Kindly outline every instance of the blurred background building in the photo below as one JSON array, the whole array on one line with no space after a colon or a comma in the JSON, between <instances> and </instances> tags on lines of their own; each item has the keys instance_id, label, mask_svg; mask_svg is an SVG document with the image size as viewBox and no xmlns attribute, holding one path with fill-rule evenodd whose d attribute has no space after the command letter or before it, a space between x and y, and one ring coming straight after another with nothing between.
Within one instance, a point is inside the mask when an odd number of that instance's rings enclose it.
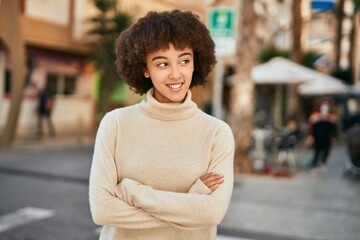
<instances>
[{"instance_id":1,"label":"blurred background building","mask_svg":"<svg viewBox=\"0 0 360 240\"><path fill-rule=\"evenodd\" d=\"M25 83L16 136L25 137L33 136L36 130L37 118L36 114L38 90L47 86L56 97L53 115L53 121L59 135L71 134L77 131L93 132L98 122L97 109L97 92L99 77L99 72L93 61L93 54L96 50L91 43L95 38L87 33L93 26L89 19L100 13L91 0L20 0L18 12L20 18L26 53L26 63L28 78ZM301 49L305 65L326 74L332 74L336 69L338 79L350 86L360 85L359 69L360 65L359 44L360 46L359 29L358 0L301 0L301 25L298 30L301 34ZM293 48L294 28L293 5L296 0L254 0L254 9L257 16L255 36L259 44L259 65L284 53L289 59ZM204 23L209 24L208 13L214 7L229 7L235 10L236 15L239 16L240 0L185 0L181 1L171 0L145 0L141 1L119 0L116 5L119 11L129 14L134 21L149 11L157 11L177 9L194 11ZM271 122L278 121L278 125L283 126L288 113L289 99L295 97L289 93L289 83L258 84L255 80L254 122L265 115L267 120ZM4 127L9 112L12 90L13 72L12 51L7 43L0 39L0 128ZM218 76L212 73L208 87L194 89L194 99L201 108L211 101L216 91L215 80ZM114 96L113 107L131 104L140 100L126 87L115 93L123 96ZM231 75L225 68L235 69L241 58L236 53L221 58L221 69L215 69L214 73L220 70L225 77ZM231 101L229 91L232 87L231 79L223 77L221 89L221 108L227 108ZM303 97L310 98L327 95L320 92L310 95L305 93ZM346 73L351 70L353 74L350 79ZM281 120L273 120L280 114ZM4 2L10 0L1 0L0 9Z\"/></svg>"},{"instance_id":2,"label":"blurred background building","mask_svg":"<svg viewBox=\"0 0 360 240\"><path fill-rule=\"evenodd\" d=\"M87 20L98 13L92 1L86 0L67 0L59 1L49 0L45 1L39 0L21 0L19 11L26 50L27 71L31 73L25 84L23 100L17 130L18 137L33 137L37 128L37 117L38 91L47 86L56 99L52 119L59 135L73 133L80 128L84 131L93 131L96 123L95 104L96 83L97 73L90 59L94 50L89 43L91 37L86 33L91 27L91 23ZM195 11L204 21L206 10L206 0L205 5L200 1L177 1L171 0L157 1L145 0L143 1L120 1L118 6L121 10L129 13L135 19L145 15L150 10L160 10L181 9ZM4 126L10 106L12 73L13 71L11 51L6 42L0 41L0 91L0 127ZM129 97L122 105L130 104L137 100L128 92ZM201 89L199 94L195 94L196 101L201 101Z\"/></svg>"}]
</instances>

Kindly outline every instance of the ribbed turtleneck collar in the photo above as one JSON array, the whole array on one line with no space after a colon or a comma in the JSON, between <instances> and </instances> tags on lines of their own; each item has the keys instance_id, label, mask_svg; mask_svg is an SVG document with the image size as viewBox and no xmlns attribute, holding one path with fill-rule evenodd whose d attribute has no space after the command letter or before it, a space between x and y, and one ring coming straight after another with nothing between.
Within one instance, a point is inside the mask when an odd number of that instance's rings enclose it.
<instances>
[{"instance_id":1,"label":"ribbed turtleneck collar","mask_svg":"<svg viewBox=\"0 0 360 240\"><path fill-rule=\"evenodd\" d=\"M169 121L183 120L191 117L195 115L197 111L197 105L193 102L191 98L192 96L190 90L188 90L187 94L183 103L161 103L156 100L153 95L154 90L152 87L147 93L145 97L140 104L141 108L143 109L146 114L153 118Z\"/></svg>"}]
</instances>

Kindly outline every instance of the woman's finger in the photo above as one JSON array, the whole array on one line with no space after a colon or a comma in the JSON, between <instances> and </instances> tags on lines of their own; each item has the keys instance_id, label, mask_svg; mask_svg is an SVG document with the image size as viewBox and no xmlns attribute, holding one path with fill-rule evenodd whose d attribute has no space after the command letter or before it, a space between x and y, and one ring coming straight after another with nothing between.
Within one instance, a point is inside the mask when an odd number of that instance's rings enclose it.
<instances>
[{"instance_id":1,"label":"woman's finger","mask_svg":"<svg viewBox=\"0 0 360 240\"><path fill-rule=\"evenodd\" d=\"M200 177L200 180L212 191L216 190L219 186L221 184L224 182L224 176L222 174L210 173L208 174L203 175L205 176Z\"/></svg>"},{"instance_id":2,"label":"woman's finger","mask_svg":"<svg viewBox=\"0 0 360 240\"><path fill-rule=\"evenodd\" d=\"M210 173L205 175L201 177L200 176L200 180L204 182L206 184L208 182L223 178L223 175L222 174Z\"/></svg>"}]
</instances>

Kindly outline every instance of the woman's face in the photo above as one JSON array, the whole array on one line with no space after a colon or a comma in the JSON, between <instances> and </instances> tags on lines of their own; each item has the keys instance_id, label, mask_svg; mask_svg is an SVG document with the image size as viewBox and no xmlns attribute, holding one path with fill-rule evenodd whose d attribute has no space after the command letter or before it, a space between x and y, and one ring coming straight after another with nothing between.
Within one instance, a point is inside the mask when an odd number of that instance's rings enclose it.
<instances>
[{"instance_id":1,"label":"woman's face","mask_svg":"<svg viewBox=\"0 0 360 240\"><path fill-rule=\"evenodd\" d=\"M174 103L181 102L184 100L191 83L194 68L193 49L188 47L182 50L176 50L172 44L170 44L168 49L163 49L147 55L146 60L146 68L144 74L145 77L152 81L155 89L154 96L156 100L162 103Z\"/></svg>"}]
</instances>

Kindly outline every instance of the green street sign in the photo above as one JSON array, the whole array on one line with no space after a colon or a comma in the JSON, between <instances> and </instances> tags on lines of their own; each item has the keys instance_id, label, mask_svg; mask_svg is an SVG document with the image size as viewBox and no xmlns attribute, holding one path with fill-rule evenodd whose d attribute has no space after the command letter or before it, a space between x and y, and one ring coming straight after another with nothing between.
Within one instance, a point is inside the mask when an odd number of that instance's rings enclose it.
<instances>
[{"instance_id":1,"label":"green street sign","mask_svg":"<svg viewBox=\"0 0 360 240\"><path fill-rule=\"evenodd\" d=\"M220 7L218 8L214 8L210 9L208 16L208 27L212 38L215 43L215 50L217 55L226 56L235 54L236 48L236 43L235 10L231 8Z\"/></svg>"},{"instance_id":2,"label":"green street sign","mask_svg":"<svg viewBox=\"0 0 360 240\"><path fill-rule=\"evenodd\" d=\"M209 25L211 36L214 37L234 37L234 30L235 32L234 23L234 11L230 9L213 9L210 13L210 27Z\"/></svg>"}]
</instances>

